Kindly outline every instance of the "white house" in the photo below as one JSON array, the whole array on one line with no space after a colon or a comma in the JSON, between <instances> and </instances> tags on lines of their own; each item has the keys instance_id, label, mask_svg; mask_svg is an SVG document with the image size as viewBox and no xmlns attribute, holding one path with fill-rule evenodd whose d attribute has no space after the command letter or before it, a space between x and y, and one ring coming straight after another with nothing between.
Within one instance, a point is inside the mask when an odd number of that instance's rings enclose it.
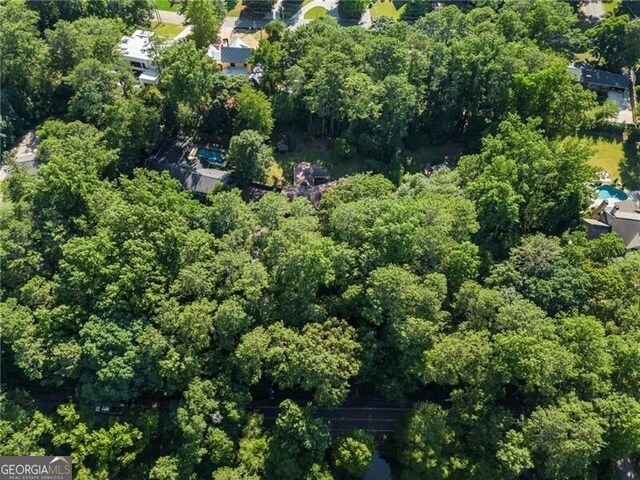
<instances>
[{"instance_id":1,"label":"white house","mask_svg":"<svg viewBox=\"0 0 640 480\"><path fill-rule=\"evenodd\" d=\"M142 85L158 85L159 71L155 59L156 53L155 48L151 41L151 37L155 34L153 32L141 30L137 30L130 36L123 36L120 42L119 47L123 56L131 65L133 71Z\"/></svg>"}]
</instances>

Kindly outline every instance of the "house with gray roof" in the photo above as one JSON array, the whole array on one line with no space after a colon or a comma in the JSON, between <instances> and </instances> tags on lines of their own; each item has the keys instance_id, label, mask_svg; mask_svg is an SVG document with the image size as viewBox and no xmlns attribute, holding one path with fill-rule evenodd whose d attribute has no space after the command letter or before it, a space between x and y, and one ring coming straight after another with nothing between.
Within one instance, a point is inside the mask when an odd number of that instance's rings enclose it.
<instances>
[{"instance_id":1,"label":"house with gray roof","mask_svg":"<svg viewBox=\"0 0 640 480\"><path fill-rule=\"evenodd\" d=\"M627 249L632 250L640 250L640 206L632 200L627 200L614 203L613 205L602 205L596 211L600 213L593 219L585 219L588 237L595 238L603 234L612 232L617 234L621 238Z\"/></svg>"},{"instance_id":2,"label":"house with gray roof","mask_svg":"<svg viewBox=\"0 0 640 480\"><path fill-rule=\"evenodd\" d=\"M232 75L239 75L248 76L251 71L251 67L249 60L253 53L253 49L240 39L236 39L231 45L221 45L223 46L210 45L207 52L208 55L219 63L224 73Z\"/></svg>"},{"instance_id":3,"label":"house with gray roof","mask_svg":"<svg viewBox=\"0 0 640 480\"><path fill-rule=\"evenodd\" d=\"M627 75L614 73L602 70L594 69L585 65L576 64L569 66L569 70L576 80L587 88L598 91L606 92L613 91L621 93L627 92L631 87L631 78Z\"/></svg>"}]
</instances>

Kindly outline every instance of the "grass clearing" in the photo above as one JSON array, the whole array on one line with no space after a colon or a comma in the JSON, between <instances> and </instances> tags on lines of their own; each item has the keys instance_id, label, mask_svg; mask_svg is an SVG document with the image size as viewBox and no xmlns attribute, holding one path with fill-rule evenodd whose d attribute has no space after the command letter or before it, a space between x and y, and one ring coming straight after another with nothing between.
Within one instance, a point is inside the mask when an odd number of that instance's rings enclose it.
<instances>
[{"instance_id":1,"label":"grass clearing","mask_svg":"<svg viewBox=\"0 0 640 480\"><path fill-rule=\"evenodd\" d=\"M584 53L580 53L574 54L574 61L593 63L597 60L596 59L590 52L582 52Z\"/></svg>"},{"instance_id":2,"label":"grass clearing","mask_svg":"<svg viewBox=\"0 0 640 480\"><path fill-rule=\"evenodd\" d=\"M325 16L329 13L328 12L324 7L320 6L316 6L307 11L304 15L304 19L311 20L317 19Z\"/></svg>"},{"instance_id":3,"label":"grass clearing","mask_svg":"<svg viewBox=\"0 0 640 480\"><path fill-rule=\"evenodd\" d=\"M606 1L603 3L604 7L605 13L611 13L615 11L617 9L621 2L621 0L609 0L611 1Z\"/></svg>"},{"instance_id":4,"label":"grass clearing","mask_svg":"<svg viewBox=\"0 0 640 480\"><path fill-rule=\"evenodd\" d=\"M392 18L396 20L400 20L406 9L406 4L401 4L398 2L394 2L390 0L379 0L374 3L370 13L372 18L384 16Z\"/></svg>"},{"instance_id":5,"label":"grass clearing","mask_svg":"<svg viewBox=\"0 0 640 480\"><path fill-rule=\"evenodd\" d=\"M300 10L303 7L308 4L314 0L283 0L282 4L283 10L283 15L285 20L288 20L295 16Z\"/></svg>"},{"instance_id":6,"label":"grass clearing","mask_svg":"<svg viewBox=\"0 0 640 480\"><path fill-rule=\"evenodd\" d=\"M623 159L625 155L622 141L618 138L612 138L600 136L591 138L595 152L593 156L589 160L590 164L600 170L604 170L608 172L612 180L620 179L620 163Z\"/></svg>"},{"instance_id":7,"label":"grass clearing","mask_svg":"<svg viewBox=\"0 0 640 480\"><path fill-rule=\"evenodd\" d=\"M268 176L275 172L281 173L285 185L290 185L292 181L293 169L296 163L305 162L317 164L324 166L328 171L331 179L335 180L348 175L369 171L377 171L380 169L364 158L357 156L347 160L337 160L332 158L331 152L329 146L318 138L312 137L305 133L296 131L287 131L287 134L290 138L291 151L286 153L276 152L274 156L280 168L279 172L273 167L269 169Z\"/></svg>"},{"instance_id":8,"label":"grass clearing","mask_svg":"<svg viewBox=\"0 0 640 480\"><path fill-rule=\"evenodd\" d=\"M168 23L164 22L159 24L155 19L151 24L153 30L157 35L162 36L168 38L173 38L183 31L185 27L184 25Z\"/></svg>"},{"instance_id":9,"label":"grass clearing","mask_svg":"<svg viewBox=\"0 0 640 480\"><path fill-rule=\"evenodd\" d=\"M423 172L428 163L432 166L438 165L446 161L450 164L455 164L459 158L463 153L463 149L461 145L453 142L448 142L439 146L423 146L415 149L407 150L404 152L412 161L407 170L411 173Z\"/></svg>"},{"instance_id":10,"label":"grass clearing","mask_svg":"<svg viewBox=\"0 0 640 480\"><path fill-rule=\"evenodd\" d=\"M157 9L163 11L168 11L177 12L180 8L182 4L180 3L173 3L173 4L168 0L156 0L155 3Z\"/></svg>"}]
</instances>

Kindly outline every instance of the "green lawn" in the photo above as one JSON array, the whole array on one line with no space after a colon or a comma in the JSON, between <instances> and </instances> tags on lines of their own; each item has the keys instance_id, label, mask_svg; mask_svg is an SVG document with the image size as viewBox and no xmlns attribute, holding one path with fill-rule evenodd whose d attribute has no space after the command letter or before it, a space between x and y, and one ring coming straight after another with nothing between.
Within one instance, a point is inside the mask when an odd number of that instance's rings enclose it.
<instances>
[{"instance_id":1,"label":"green lawn","mask_svg":"<svg viewBox=\"0 0 640 480\"><path fill-rule=\"evenodd\" d=\"M304 19L311 20L320 18L325 16L329 13L328 12L325 8L320 6L316 6L307 11L304 16Z\"/></svg>"},{"instance_id":2,"label":"green lawn","mask_svg":"<svg viewBox=\"0 0 640 480\"><path fill-rule=\"evenodd\" d=\"M425 146L411 150L407 149L404 154L412 159L411 163L408 167L408 171L412 173L420 172L424 171L426 165L435 166L447 161L451 164L455 163L463 153L463 149L461 145L453 142L449 142L439 146Z\"/></svg>"},{"instance_id":3,"label":"green lawn","mask_svg":"<svg viewBox=\"0 0 640 480\"><path fill-rule=\"evenodd\" d=\"M617 180L620 176L620 163L624 156L623 144L619 139L603 137L597 137L592 139L595 153L588 162L599 170L604 170L608 172L612 180Z\"/></svg>"},{"instance_id":4,"label":"green lawn","mask_svg":"<svg viewBox=\"0 0 640 480\"><path fill-rule=\"evenodd\" d=\"M167 23L165 22L158 24L157 21L152 21L151 23L153 30L157 35L162 36L168 38L173 38L177 35L184 30L185 26L178 24Z\"/></svg>"},{"instance_id":5,"label":"green lawn","mask_svg":"<svg viewBox=\"0 0 640 480\"><path fill-rule=\"evenodd\" d=\"M371 9L371 17L374 18L385 16L398 20L402 17L406 8L406 4L398 5L390 0L379 0L374 3Z\"/></svg>"},{"instance_id":6,"label":"green lawn","mask_svg":"<svg viewBox=\"0 0 640 480\"><path fill-rule=\"evenodd\" d=\"M583 53L578 53L574 54L574 60L583 62L585 61L591 63L591 62L595 62L596 58L589 52L581 52Z\"/></svg>"},{"instance_id":7,"label":"green lawn","mask_svg":"<svg viewBox=\"0 0 640 480\"><path fill-rule=\"evenodd\" d=\"M167 0L156 0L156 7L158 10L167 11L172 11L176 12L180 9L181 3L176 3L172 4Z\"/></svg>"},{"instance_id":8,"label":"green lawn","mask_svg":"<svg viewBox=\"0 0 640 480\"><path fill-rule=\"evenodd\" d=\"M305 133L294 131L289 131L288 134L292 139L291 143L293 150L287 153L275 152L275 159L279 166L279 169L272 165L267 174L268 178L267 183L270 184L274 181L270 177L277 175L281 175L284 180L284 184L290 185L292 181L293 168L296 163L305 162L319 164L327 168L329 174L332 179L338 179L348 175L369 171L378 170L375 165L368 163L364 158L358 157L347 160L339 161L332 158L329 146L324 144L320 139L311 137Z\"/></svg>"},{"instance_id":9,"label":"green lawn","mask_svg":"<svg viewBox=\"0 0 640 480\"><path fill-rule=\"evenodd\" d=\"M604 5L605 13L609 13L615 11L618 6L620 5L621 1L622 0L613 0L606 2L605 0Z\"/></svg>"},{"instance_id":10,"label":"green lawn","mask_svg":"<svg viewBox=\"0 0 640 480\"><path fill-rule=\"evenodd\" d=\"M238 0L235 4L234 8L228 11L227 16L230 17L239 17L242 11L245 7L245 6L242 1L243 0Z\"/></svg>"}]
</instances>

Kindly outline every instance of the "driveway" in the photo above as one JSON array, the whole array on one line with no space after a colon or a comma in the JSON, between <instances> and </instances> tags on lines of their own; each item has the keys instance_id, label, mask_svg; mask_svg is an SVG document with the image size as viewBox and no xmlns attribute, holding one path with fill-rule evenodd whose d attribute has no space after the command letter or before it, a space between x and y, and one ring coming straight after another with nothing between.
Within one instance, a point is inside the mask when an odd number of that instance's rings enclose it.
<instances>
[{"instance_id":1,"label":"driveway","mask_svg":"<svg viewBox=\"0 0 640 480\"><path fill-rule=\"evenodd\" d=\"M364 28L370 28L372 24L371 10L369 8L365 8L365 10L363 14L359 24Z\"/></svg>"},{"instance_id":2,"label":"driveway","mask_svg":"<svg viewBox=\"0 0 640 480\"><path fill-rule=\"evenodd\" d=\"M319 6L325 8L329 14L339 20L338 5L338 0L314 0L301 8L286 24L292 29L308 23L312 20L305 19L304 16L308 11L315 7Z\"/></svg>"},{"instance_id":3,"label":"driveway","mask_svg":"<svg viewBox=\"0 0 640 480\"><path fill-rule=\"evenodd\" d=\"M633 120L633 111L632 107L630 94L628 90L624 93L614 92L612 91L608 92L608 100L612 102L618 106L619 110L617 117L617 123L630 124L634 123Z\"/></svg>"},{"instance_id":4,"label":"driveway","mask_svg":"<svg viewBox=\"0 0 640 480\"><path fill-rule=\"evenodd\" d=\"M11 153L15 161L15 167L25 170L31 174L35 174L37 170L36 150L39 139L35 134L35 129L26 133L20 140L17 146L12 149ZM9 177L13 170L13 166L9 165L0 165L0 181Z\"/></svg>"}]
</instances>

